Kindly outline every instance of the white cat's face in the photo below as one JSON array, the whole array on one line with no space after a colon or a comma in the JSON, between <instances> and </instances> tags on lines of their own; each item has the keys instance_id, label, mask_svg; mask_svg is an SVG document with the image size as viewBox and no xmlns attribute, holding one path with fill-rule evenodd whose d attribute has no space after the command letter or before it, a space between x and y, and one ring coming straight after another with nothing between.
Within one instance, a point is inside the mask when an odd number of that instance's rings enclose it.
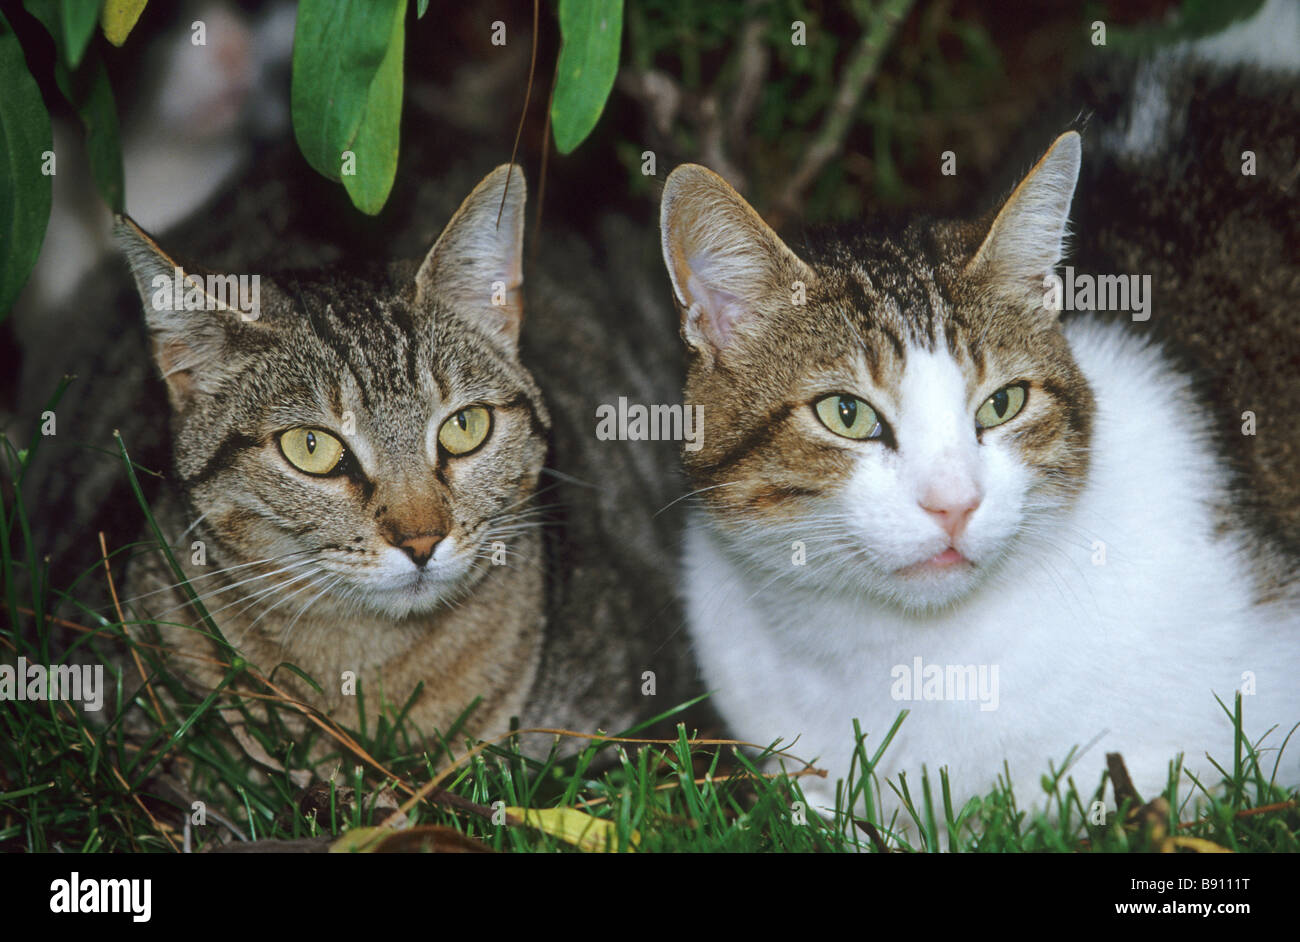
<instances>
[{"instance_id":1,"label":"white cat's face","mask_svg":"<svg viewBox=\"0 0 1300 942\"><path fill-rule=\"evenodd\" d=\"M686 391L687 404L705 408L703 446L683 455L687 471L739 562L786 584L871 594L911 610L954 604L982 581L1032 521L1070 504L1087 477L1093 398L1041 289L1057 262L1080 159L1078 134L1063 134L1007 201L992 224L919 221L902 230L832 229L805 233L804 258L792 251L727 183L705 168L688 165L673 172L665 187L661 216L664 256L683 318L682 333L691 354Z\"/></svg>"},{"instance_id":2,"label":"white cat's face","mask_svg":"<svg viewBox=\"0 0 1300 942\"><path fill-rule=\"evenodd\" d=\"M1050 518L1068 504L1068 495L1052 487L1054 472L1034 465L1035 453L1025 447L1039 437L1059 406L1048 389L1050 380L1031 369L1013 375L991 370L983 380L939 343L934 350L908 347L896 384L876 385L864 361L847 370L811 376L801 395L807 402L790 410L789 432L807 438L807 444L827 452L826 479L816 494L791 497L779 514L764 515L761 521L730 517L725 528L732 536L731 546L753 566L777 578L782 570L793 579L821 590L868 594L907 609L926 609L958 602L1003 561L1025 529ZM833 394L835 408L852 396L853 429L832 415L823 419L816 404Z\"/></svg>"},{"instance_id":3,"label":"white cat's face","mask_svg":"<svg viewBox=\"0 0 1300 942\"><path fill-rule=\"evenodd\" d=\"M1033 476L1011 443L1017 421L1030 418L1038 397L1026 396L1021 411L996 428L979 429L975 415L984 401L1005 385L998 381L983 386L970 382L957 362L943 350L933 353L914 348L909 350L902 378L895 391L877 390L873 405L893 434L894 449L878 441L864 441L855 450L853 471L831 500L833 514L842 520L843 542L855 546L852 569L840 579L860 578L862 583L910 608L946 604L966 593L1002 558L1024 522L1024 510Z\"/></svg>"}]
</instances>

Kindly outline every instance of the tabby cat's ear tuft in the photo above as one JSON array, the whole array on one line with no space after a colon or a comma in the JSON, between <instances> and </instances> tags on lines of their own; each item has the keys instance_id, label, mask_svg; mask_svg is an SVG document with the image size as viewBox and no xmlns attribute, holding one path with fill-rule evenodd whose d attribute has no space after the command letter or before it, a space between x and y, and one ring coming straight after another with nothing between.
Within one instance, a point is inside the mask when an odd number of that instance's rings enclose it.
<instances>
[{"instance_id":1,"label":"tabby cat's ear tuft","mask_svg":"<svg viewBox=\"0 0 1300 942\"><path fill-rule=\"evenodd\" d=\"M758 308L765 298L790 297L797 281L809 289L816 277L811 268L794 254L758 214L728 183L715 173L699 165L687 164L675 168L666 182L661 205L661 235L663 256L682 315L682 332L689 347L711 358L724 351L757 315Z\"/></svg>"},{"instance_id":2,"label":"tabby cat's ear tuft","mask_svg":"<svg viewBox=\"0 0 1300 942\"><path fill-rule=\"evenodd\" d=\"M140 296L156 362L169 390L174 407L184 410L198 392L211 391L235 368L229 353L229 337L242 321L254 321L260 316L260 280L246 275L245 284L252 282L252 293L241 288L238 276L215 276L212 282L225 297L216 297L206 289L202 276L185 270L127 215L114 217L113 237L128 261Z\"/></svg>"},{"instance_id":3,"label":"tabby cat's ear tuft","mask_svg":"<svg viewBox=\"0 0 1300 942\"><path fill-rule=\"evenodd\" d=\"M425 305L435 298L467 317L475 318L504 339L511 348L516 346L523 315L522 282L522 258L526 195L524 172L517 164L503 164L487 175L461 204L422 263L415 278L417 304Z\"/></svg>"},{"instance_id":4,"label":"tabby cat's ear tuft","mask_svg":"<svg viewBox=\"0 0 1300 942\"><path fill-rule=\"evenodd\" d=\"M1059 137L1012 193L999 212L982 244L967 267L968 273L987 279L994 287L1018 296L1042 299L1045 288L1044 282L1062 258L1070 207L1081 164L1081 144L1078 132L1070 131Z\"/></svg>"}]
</instances>

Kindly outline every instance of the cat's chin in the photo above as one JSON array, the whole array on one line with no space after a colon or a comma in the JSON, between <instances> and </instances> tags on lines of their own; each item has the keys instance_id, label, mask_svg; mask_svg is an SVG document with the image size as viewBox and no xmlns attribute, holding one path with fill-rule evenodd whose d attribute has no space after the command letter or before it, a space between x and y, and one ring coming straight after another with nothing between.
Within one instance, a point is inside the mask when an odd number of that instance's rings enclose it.
<instances>
[{"instance_id":1,"label":"cat's chin","mask_svg":"<svg viewBox=\"0 0 1300 942\"><path fill-rule=\"evenodd\" d=\"M930 557L902 567L890 573L887 578L889 593L895 603L908 610L927 611L942 608L957 602L970 593L983 579L982 567L951 547Z\"/></svg>"},{"instance_id":2,"label":"cat's chin","mask_svg":"<svg viewBox=\"0 0 1300 942\"><path fill-rule=\"evenodd\" d=\"M395 619L424 615L440 609L452 608L473 586L472 573L461 571L450 573L423 570L388 579L379 584L369 583L358 586L357 598L363 606L380 615Z\"/></svg>"}]
</instances>

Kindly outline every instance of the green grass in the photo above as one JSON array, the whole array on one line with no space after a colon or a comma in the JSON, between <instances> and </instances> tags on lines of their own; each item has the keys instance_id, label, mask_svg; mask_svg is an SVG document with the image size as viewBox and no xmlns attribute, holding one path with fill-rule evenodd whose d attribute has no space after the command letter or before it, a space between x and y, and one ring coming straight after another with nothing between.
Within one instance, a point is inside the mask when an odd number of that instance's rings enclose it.
<instances>
[{"instance_id":1,"label":"green grass","mask_svg":"<svg viewBox=\"0 0 1300 942\"><path fill-rule=\"evenodd\" d=\"M1043 796L1015 796L1005 782L984 796L954 795L939 755L919 781L880 781L873 773L906 714L882 737L857 735L857 754L850 777L839 789L839 804L859 811L826 819L813 813L800 785L813 771L784 753L776 759L785 772L769 772L772 754L741 750L733 742L692 739L680 724L674 740L554 735L551 749L527 755L515 735L494 743L469 743L453 729L431 748L408 724L402 704L377 709L358 691L363 730L341 729L317 715L301 735L303 712L236 657L220 689L198 699L167 667L158 648L135 639L124 618L98 613L44 584L23 506L25 455L1 439L6 491L0 538L6 624L0 632L0 662L65 663L75 655L104 665L107 693L100 721L64 702L10 701L0 708L0 851L173 852L184 847L193 801L204 802L207 823L188 828L191 848L201 850L233 840L284 840L341 835L376 823L375 801L403 804L411 825L445 827L497 851L573 851L573 844L518 821L499 822L502 808L574 808L605 821L608 849L648 852L922 852L1130 852L1222 848L1234 851L1300 852L1300 789L1274 781L1281 751L1265 756L1241 735L1241 698L1224 715L1237 731L1233 755L1214 765L1221 779L1180 792L1180 758L1171 756L1170 783L1162 798L1133 813L1127 805L1100 824L1089 823L1088 810L1099 796L1115 807L1106 776L1082 785L1050 768L1042 778L1048 813L1024 811L1044 806ZM303 770L321 742L325 751L314 767L318 780L337 770L342 781L314 788L313 814L303 812L303 789L288 770ZM230 724L238 718L277 772L250 759L231 737ZM57 625L44 615L56 598L70 601L76 614ZM900 797L905 811L887 822L879 815L883 795ZM76 582L78 589L107 578L102 562ZM114 575L121 575L121 555L139 546L109 550ZM657 718L670 721L687 703Z\"/></svg>"}]
</instances>

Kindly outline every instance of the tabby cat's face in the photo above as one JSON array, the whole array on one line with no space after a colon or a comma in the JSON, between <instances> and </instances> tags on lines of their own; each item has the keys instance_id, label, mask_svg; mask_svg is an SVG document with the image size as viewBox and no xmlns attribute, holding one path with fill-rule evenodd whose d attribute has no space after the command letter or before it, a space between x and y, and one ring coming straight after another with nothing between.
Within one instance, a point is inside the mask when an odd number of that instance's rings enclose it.
<instances>
[{"instance_id":1,"label":"tabby cat's face","mask_svg":"<svg viewBox=\"0 0 1300 942\"><path fill-rule=\"evenodd\" d=\"M451 310L417 312L403 297L375 297L371 282L302 289L293 310L271 316L244 368L178 418L175 428L176 465L191 506L230 557L244 561L301 554L304 573L314 565L335 576L333 594L394 615L425 610L464 591L489 562L493 540L511 543L512 521L527 509L545 453L545 417L534 384L518 363Z\"/></svg>"},{"instance_id":2,"label":"tabby cat's face","mask_svg":"<svg viewBox=\"0 0 1300 942\"><path fill-rule=\"evenodd\" d=\"M812 240L806 262L794 255L726 184L701 168L682 168L668 181L664 209L665 254L684 314L683 333L694 354L685 398L705 409L704 446L684 459L718 530L746 564L775 575L784 571L828 590L865 591L911 609L950 604L971 591L1027 532L1049 531L1085 481L1093 400L1051 312L1042 310L1042 276L1054 266L1073 182L1068 138L1065 154L1044 162L1011 199L993 227L919 222L893 237L830 232ZM1044 216L1043 203L1054 195L1060 208Z\"/></svg>"},{"instance_id":3,"label":"tabby cat's face","mask_svg":"<svg viewBox=\"0 0 1300 942\"><path fill-rule=\"evenodd\" d=\"M302 587L302 601L319 592L395 618L429 610L464 595L491 564L494 548L510 565L520 561L511 552L526 521L547 445L548 418L535 384L516 358L519 283L513 218L507 213L500 228L482 229L499 205L504 167L476 189L418 272L400 267L368 277L327 274L262 284L260 316L248 321L225 311L149 312L156 353L172 394L175 473L202 534L218 543L222 566L250 563L287 567L278 581L286 592ZM522 204L522 177L511 184Z\"/></svg>"}]
</instances>

